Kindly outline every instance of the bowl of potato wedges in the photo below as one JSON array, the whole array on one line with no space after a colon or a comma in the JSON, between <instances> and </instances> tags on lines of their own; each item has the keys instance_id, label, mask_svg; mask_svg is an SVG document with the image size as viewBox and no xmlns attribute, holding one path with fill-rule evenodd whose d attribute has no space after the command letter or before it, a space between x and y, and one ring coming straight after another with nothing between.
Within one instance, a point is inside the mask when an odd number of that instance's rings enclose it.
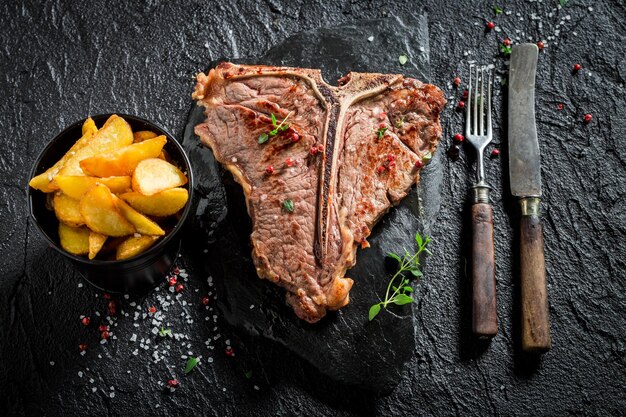
<instances>
[{"instance_id":1,"label":"bowl of potato wedges","mask_svg":"<svg viewBox=\"0 0 626 417\"><path fill-rule=\"evenodd\" d=\"M54 138L38 157L31 174L28 187L28 195L31 217L50 245L73 263L88 282L106 291L124 293L139 293L151 288L165 277L177 257L180 247L180 232L189 214L193 187L193 177L189 160L179 143L166 130L151 122L131 115L103 114L74 123Z\"/></svg>"}]
</instances>

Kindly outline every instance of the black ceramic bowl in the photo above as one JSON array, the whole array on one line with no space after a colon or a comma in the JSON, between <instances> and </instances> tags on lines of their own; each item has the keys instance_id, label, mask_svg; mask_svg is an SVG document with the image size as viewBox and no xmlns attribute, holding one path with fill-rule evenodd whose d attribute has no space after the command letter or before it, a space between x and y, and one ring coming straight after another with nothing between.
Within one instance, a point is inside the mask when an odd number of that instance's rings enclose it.
<instances>
[{"instance_id":1,"label":"black ceramic bowl","mask_svg":"<svg viewBox=\"0 0 626 417\"><path fill-rule=\"evenodd\" d=\"M190 163L182 147L166 130L151 122L134 116L118 114L129 123L133 131L150 130L158 134L166 136L168 140L164 148L173 163L186 173L189 181L186 185L189 193L189 200L176 221L173 222L171 230L151 248L136 257L123 260L90 260L85 257L70 254L60 247L58 233L58 221L54 213L46 208L46 193L28 187L27 193L30 213L37 227L52 247L72 263L86 280L97 288L114 293L142 294L151 289L165 277L175 261L180 249L180 233L189 215L191 208L194 179ZM45 148L37 158L29 179L43 172L60 159L81 136L81 130L84 119L71 125L55 137ZM101 127L111 114L92 116L97 126Z\"/></svg>"}]
</instances>

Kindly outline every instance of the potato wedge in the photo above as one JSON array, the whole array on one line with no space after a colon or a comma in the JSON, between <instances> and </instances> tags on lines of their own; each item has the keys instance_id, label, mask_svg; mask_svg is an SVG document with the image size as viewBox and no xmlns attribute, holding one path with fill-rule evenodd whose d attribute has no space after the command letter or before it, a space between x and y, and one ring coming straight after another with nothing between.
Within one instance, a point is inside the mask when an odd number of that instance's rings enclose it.
<instances>
[{"instance_id":1,"label":"potato wedge","mask_svg":"<svg viewBox=\"0 0 626 417\"><path fill-rule=\"evenodd\" d=\"M82 133L83 137L86 134L91 131L91 132L96 133L98 129L94 121L91 117L88 117L85 121L82 126Z\"/></svg>"},{"instance_id":2,"label":"potato wedge","mask_svg":"<svg viewBox=\"0 0 626 417\"><path fill-rule=\"evenodd\" d=\"M188 191L184 188L172 188L150 196L146 196L137 192L133 192L121 194L120 198L125 201L136 210L146 215L162 217L173 215L184 207L188 200Z\"/></svg>"},{"instance_id":3,"label":"potato wedge","mask_svg":"<svg viewBox=\"0 0 626 417\"><path fill-rule=\"evenodd\" d=\"M61 247L68 252L75 255L83 255L89 253L90 246L89 243L90 230L86 227L73 227L60 222L58 230Z\"/></svg>"},{"instance_id":4,"label":"potato wedge","mask_svg":"<svg viewBox=\"0 0 626 417\"><path fill-rule=\"evenodd\" d=\"M159 237L155 236L145 236L136 236L130 237L122 242L117 248L116 257L117 260L127 259L135 256L143 252L153 245Z\"/></svg>"},{"instance_id":5,"label":"potato wedge","mask_svg":"<svg viewBox=\"0 0 626 417\"><path fill-rule=\"evenodd\" d=\"M140 162L133 173L132 180L132 186L133 190L145 195L153 195L159 192L186 184L188 180L186 176L176 167L168 162L157 158L146 159Z\"/></svg>"},{"instance_id":6,"label":"potato wedge","mask_svg":"<svg viewBox=\"0 0 626 417\"><path fill-rule=\"evenodd\" d=\"M81 176L56 176L55 181L63 193L71 197L79 200L83 195L87 191L97 183L100 183L107 186L111 192L116 194L123 193L130 190L131 184L131 176L117 176L104 178L100 178Z\"/></svg>"},{"instance_id":7,"label":"potato wedge","mask_svg":"<svg viewBox=\"0 0 626 417\"><path fill-rule=\"evenodd\" d=\"M136 143L137 143L150 139L154 138L158 136L155 132L149 131L138 131L133 133L134 141Z\"/></svg>"},{"instance_id":8,"label":"potato wedge","mask_svg":"<svg viewBox=\"0 0 626 417\"><path fill-rule=\"evenodd\" d=\"M94 121L89 117L84 123L82 129L83 135L69 150L65 155L50 168L43 173L38 175L31 179L29 185L34 188L47 193L57 190L58 186L52 181L69 159L80 149L87 145L94 137L97 130Z\"/></svg>"},{"instance_id":9,"label":"potato wedge","mask_svg":"<svg viewBox=\"0 0 626 417\"><path fill-rule=\"evenodd\" d=\"M107 236L105 235L94 232L91 231L89 235L88 242L89 245L88 256L89 259L94 259L98 253L102 248L107 240Z\"/></svg>"},{"instance_id":10,"label":"potato wedge","mask_svg":"<svg viewBox=\"0 0 626 417\"><path fill-rule=\"evenodd\" d=\"M115 237L128 235L135 232L134 226L121 214L114 201L114 197L106 186L98 183L83 195L80 201L80 212L84 219L86 225L93 231L102 234Z\"/></svg>"},{"instance_id":11,"label":"potato wedge","mask_svg":"<svg viewBox=\"0 0 626 417\"><path fill-rule=\"evenodd\" d=\"M66 176L80 176L85 175L80 166L80 161L87 158L104 153L111 152L131 144L133 140L133 135L130 125L122 118L116 115L112 115L88 144L76 151L65 163L59 171L57 175Z\"/></svg>"},{"instance_id":12,"label":"potato wedge","mask_svg":"<svg viewBox=\"0 0 626 417\"><path fill-rule=\"evenodd\" d=\"M165 231L156 223L142 214L138 212L122 200L115 196L113 196L117 207L127 220L135 227L137 232L144 235L152 235L161 236L165 234Z\"/></svg>"},{"instance_id":13,"label":"potato wedge","mask_svg":"<svg viewBox=\"0 0 626 417\"><path fill-rule=\"evenodd\" d=\"M53 204L56 217L61 222L73 227L77 227L85 224L84 219L80 212L79 205L79 200L72 198L64 193L59 192L54 195Z\"/></svg>"},{"instance_id":14,"label":"potato wedge","mask_svg":"<svg viewBox=\"0 0 626 417\"><path fill-rule=\"evenodd\" d=\"M131 175L139 162L145 159L158 157L167 141L166 136L158 136L158 137L146 140L139 143L135 143L112 152L98 155L87 158L80 161L80 166L85 174L99 177L122 176Z\"/></svg>"}]
</instances>

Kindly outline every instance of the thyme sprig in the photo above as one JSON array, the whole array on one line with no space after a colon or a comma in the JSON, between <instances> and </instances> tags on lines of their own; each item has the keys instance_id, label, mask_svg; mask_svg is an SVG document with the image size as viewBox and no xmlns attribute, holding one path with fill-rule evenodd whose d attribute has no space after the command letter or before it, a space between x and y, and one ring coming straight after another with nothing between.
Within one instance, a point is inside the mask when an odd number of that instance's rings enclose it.
<instances>
[{"instance_id":1,"label":"thyme sprig","mask_svg":"<svg viewBox=\"0 0 626 417\"><path fill-rule=\"evenodd\" d=\"M403 257L389 251L387 256L397 261L399 265L397 270L389 282L386 291L384 300L375 304L370 307L368 317L371 322L380 312L382 308L386 309L390 304L399 305L411 304L414 300L409 294L413 293L413 288L409 284L410 281L408 276L419 278L423 276L420 267L420 256L423 252L431 254L427 247L431 240L428 236L422 238L418 231L415 236L415 240L418 246L417 251L411 255L405 248Z\"/></svg>"},{"instance_id":2,"label":"thyme sprig","mask_svg":"<svg viewBox=\"0 0 626 417\"><path fill-rule=\"evenodd\" d=\"M265 132L260 135L258 139L258 144L262 144L268 141L271 136L277 135L279 131L284 131L289 128L289 124L286 122L293 112L294 111L290 111L284 119L279 123L278 122L276 116L271 112L271 121L274 128L268 132Z\"/></svg>"}]
</instances>

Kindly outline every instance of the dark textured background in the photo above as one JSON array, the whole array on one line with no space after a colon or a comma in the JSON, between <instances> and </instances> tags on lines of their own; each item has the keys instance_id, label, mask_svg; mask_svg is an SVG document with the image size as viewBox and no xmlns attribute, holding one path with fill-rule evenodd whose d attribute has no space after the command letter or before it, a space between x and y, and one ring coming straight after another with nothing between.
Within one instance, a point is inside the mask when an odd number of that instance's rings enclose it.
<instances>
[{"instance_id":1,"label":"dark textured background","mask_svg":"<svg viewBox=\"0 0 626 417\"><path fill-rule=\"evenodd\" d=\"M79 315L106 311L102 294L78 283L80 279L58 255L50 251L27 218L24 188L31 164L46 142L71 122L92 114L115 111L140 115L158 122L181 137L191 102L192 74L220 56L253 57L294 32L366 18L401 15L417 7L412 3L274 1L230 3L188 2L185 6L157 0L140 5L91 2L3 2L0 6L0 124L4 148L0 154L2 185L0 281L0 414L47 415L424 415L470 414L475 415L619 415L626 407L626 325L625 321L626 185L625 135L626 9L622 1L571 0L565 9L556 11L557 0L501 2L506 13L494 19L502 31L483 32L485 19L491 19L493 2L428 1L433 82L446 89L446 97L459 97L449 84L465 68L464 61L479 58L486 63L497 56L497 42L505 37L547 41L547 47L540 55L537 98L539 132L543 159L546 254L554 347L540 361L519 352L519 311L514 232L516 209L506 185L506 156L486 164L494 190L500 334L488 345L477 344L470 336L465 262L467 251L466 191L470 185L471 151L464 149L458 162L445 161L442 207L425 279L418 286L416 350L396 391L383 399L331 382L280 347L235 333L197 304L201 295L211 291L205 276L192 273L183 297L168 309L165 322L187 336L190 341L162 341L171 351L167 359L153 364L149 349L132 355L137 344L127 342L133 332L144 338L152 327L148 320L132 321L133 310L123 298L119 308L131 313L116 320L112 333L119 338L101 347L94 325L87 329L80 324ZM443 146L448 147L451 135L460 130L462 116L453 110L455 98L445 113ZM181 354L203 355L203 361L191 375L183 376ZM174 374L181 380L181 388L170 394L160 385ZM163 287L140 304L143 311L164 293ZM224 353L227 338L235 348L236 356L229 359ZM91 345L84 357L78 354L78 343ZM571 66L580 62L585 70L573 76ZM582 124L584 113L593 113L592 124ZM498 57L495 64L503 71L505 62ZM502 120L502 108L498 105L496 121Z\"/></svg>"}]
</instances>

